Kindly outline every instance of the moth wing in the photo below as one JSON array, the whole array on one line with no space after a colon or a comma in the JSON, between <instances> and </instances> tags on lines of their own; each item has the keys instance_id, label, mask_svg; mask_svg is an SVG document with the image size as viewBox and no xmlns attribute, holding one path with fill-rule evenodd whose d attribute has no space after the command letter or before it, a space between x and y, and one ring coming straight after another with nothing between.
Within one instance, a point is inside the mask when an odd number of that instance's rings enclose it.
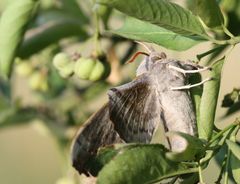
<instances>
[{"instance_id":1,"label":"moth wing","mask_svg":"<svg viewBox=\"0 0 240 184\"><path fill-rule=\"evenodd\" d=\"M151 78L151 76L146 74L142 74L136 79L131 82L118 87L113 88L109 90L109 106L110 118L114 124L115 129L123 140L127 142L137 142L146 143L150 142L155 129L160 121L161 111L158 95L156 87L153 82L154 78Z\"/></svg>"},{"instance_id":2,"label":"moth wing","mask_svg":"<svg viewBox=\"0 0 240 184\"><path fill-rule=\"evenodd\" d=\"M121 143L123 142L120 138L116 131L114 130L113 125L109 118L109 105L105 104L102 108L90 117L84 125L84 127L80 128L74 140L73 140L71 152L72 160L72 164L75 169L81 174L82 173L89 175L88 170L86 164L88 160L95 157L98 150L98 148L116 143Z\"/></svg>"}]
</instances>

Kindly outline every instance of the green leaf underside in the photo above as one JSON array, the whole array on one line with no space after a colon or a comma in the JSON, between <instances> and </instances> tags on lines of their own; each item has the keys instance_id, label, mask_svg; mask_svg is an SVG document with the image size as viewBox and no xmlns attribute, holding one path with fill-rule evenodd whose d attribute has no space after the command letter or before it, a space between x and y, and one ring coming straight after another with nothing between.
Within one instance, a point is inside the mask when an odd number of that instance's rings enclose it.
<instances>
[{"instance_id":1,"label":"green leaf underside","mask_svg":"<svg viewBox=\"0 0 240 184\"><path fill-rule=\"evenodd\" d=\"M186 50L190 48L199 43L204 41L201 37L187 36L180 35L173 32L147 22L139 20L134 18L128 17L125 23L119 30L110 31L121 36L131 39L143 41L157 44L169 49L181 51Z\"/></svg>"},{"instance_id":2,"label":"green leaf underside","mask_svg":"<svg viewBox=\"0 0 240 184\"><path fill-rule=\"evenodd\" d=\"M218 96L220 88L221 77L221 73L225 57L223 57L223 58L219 60L212 65L212 70L210 73L209 77L213 77L213 80L209 81L204 84L203 91L201 99L200 108L199 120L199 124L198 128L199 138L205 139L208 140L211 138L213 130L214 122Z\"/></svg>"},{"instance_id":3,"label":"green leaf underside","mask_svg":"<svg viewBox=\"0 0 240 184\"><path fill-rule=\"evenodd\" d=\"M236 182L236 183L240 183L240 145L235 142L228 140L226 141L228 146L232 153L230 157L230 165L232 172L233 177Z\"/></svg>"},{"instance_id":4,"label":"green leaf underside","mask_svg":"<svg viewBox=\"0 0 240 184\"><path fill-rule=\"evenodd\" d=\"M126 0L99 0L96 2L101 3L114 8L128 15L147 22L160 26L164 28L180 34L187 35L191 35L195 34L200 35L206 35L205 31L198 18L189 11L174 3L170 2L166 0L130 0L132 1Z\"/></svg>"},{"instance_id":5,"label":"green leaf underside","mask_svg":"<svg viewBox=\"0 0 240 184\"><path fill-rule=\"evenodd\" d=\"M149 183L154 183L155 181L159 181L167 178L182 174L197 172L197 168L189 168L185 165L181 163L175 162L168 160L165 156L166 149L162 145L156 144L146 145L139 145L119 152L117 156L112 159L99 173L97 183L100 184L120 184Z\"/></svg>"},{"instance_id":6,"label":"green leaf underside","mask_svg":"<svg viewBox=\"0 0 240 184\"><path fill-rule=\"evenodd\" d=\"M193 10L196 14L200 16L200 17L207 26L211 28L214 28L222 26L224 23L224 19L220 9L216 0L194 0L194 5L195 5Z\"/></svg>"},{"instance_id":7,"label":"green leaf underside","mask_svg":"<svg viewBox=\"0 0 240 184\"><path fill-rule=\"evenodd\" d=\"M31 18L33 12L38 4L38 1L30 0L20 0L16 1L13 1L5 11L3 12L0 23L0 70L1 74L4 78L8 78L10 75L12 66L17 49L22 39L26 26L26 25Z\"/></svg>"},{"instance_id":8,"label":"green leaf underside","mask_svg":"<svg viewBox=\"0 0 240 184\"><path fill-rule=\"evenodd\" d=\"M239 184L240 182L240 161L235 155L231 154L230 159L230 165L233 177L237 184Z\"/></svg>"},{"instance_id":9,"label":"green leaf underside","mask_svg":"<svg viewBox=\"0 0 240 184\"><path fill-rule=\"evenodd\" d=\"M240 145L232 141L228 140L226 141L229 148L234 155L240 160Z\"/></svg>"}]
</instances>

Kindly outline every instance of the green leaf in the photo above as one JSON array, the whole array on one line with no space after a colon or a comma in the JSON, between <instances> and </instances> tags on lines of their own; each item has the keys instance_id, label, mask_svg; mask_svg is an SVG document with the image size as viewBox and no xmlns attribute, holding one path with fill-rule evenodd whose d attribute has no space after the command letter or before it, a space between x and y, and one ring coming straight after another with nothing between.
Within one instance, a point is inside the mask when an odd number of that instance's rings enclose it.
<instances>
[{"instance_id":1,"label":"green leaf","mask_svg":"<svg viewBox=\"0 0 240 184\"><path fill-rule=\"evenodd\" d=\"M224 23L224 18L219 7L217 2L215 1L217 0L194 0L194 7L193 9L194 13L195 13L200 16L200 17L203 21L208 27L213 28L221 27Z\"/></svg>"},{"instance_id":2,"label":"green leaf","mask_svg":"<svg viewBox=\"0 0 240 184\"><path fill-rule=\"evenodd\" d=\"M72 36L77 36L81 39L79 40L84 40L88 38L87 34L83 28L82 23L74 18L69 17L68 15L63 12L54 10L56 11L47 11L39 15L37 20L36 21L36 22L45 20L45 22L37 27L35 27L31 29L27 32L25 40L22 43L17 54L18 54L18 56L22 58L26 58L40 51L50 45L64 38L66 38Z\"/></svg>"},{"instance_id":3,"label":"green leaf","mask_svg":"<svg viewBox=\"0 0 240 184\"><path fill-rule=\"evenodd\" d=\"M181 177L181 181L180 179L179 184L187 184L198 183L199 179L199 177L198 173L193 173L191 174L184 175Z\"/></svg>"},{"instance_id":4,"label":"green leaf","mask_svg":"<svg viewBox=\"0 0 240 184\"><path fill-rule=\"evenodd\" d=\"M103 168L103 166L109 162L113 157L115 157L119 150L114 149L114 147L105 147L107 148L102 148L97 155L97 156L89 160L86 164L87 169L93 176L97 176L99 171Z\"/></svg>"},{"instance_id":5,"label":"green leaf","mask_svg":"<svg viewBox=\"0 0 240 184\"><path fill-rule=\"evenodd\" d=\"M230 165L232 173L234 179L237 184L240 184L240 161L235 155L231 154L230 159Z\"/></svg>"},{"instance_id":6,"label":"green leaf","mask_svg":"<svg viewBox=\"0 0 240 184\"><path fill-rule=\"evenodd\" d=\"M201 98L200 109L199 124L198 129L199 137L203 139L209 140L211 138L213 130L215 115L218 97L219 93L221 78L221 73L225 57L224 57L212 64L212 70L209 76L210 78L211 76L212 80L204 84L202 97Z\"/></svg>"},{"instance_id":7,"label":"green leaf","mask_svg":"<svg viewBox=\"0 0 240 184\"><path fill-rule=\"evenodd\" d=\"M38 116L37 110L30 108L17 109L16 107L10 107L1 111L0 116L0 128L12 126L17 125L25 124L34 119Z\"/></svg>"},{"instance_id":8,"label":"green leaf","mask_svg":"<svg viewBox=\"0 0 240 184\"><path fill-rule=\"evenodd\" d=\"M124 184L147 183L151 183L162 180L166 178L176 176L182 174L197 172L197 168L189 168L185 165L181 163L175 162L168 160L165 156L166 149L162 145L156 144L142 144L126 149L121 152L105 166L99 173L97 183L100 184Z\"/></svg>"},{"instance_id":9,"label":"green leaf","mask_svg":"<svg viewBox=\"0 0 240 184\"><path fill-rule=\"evenodd\" d=\"M240 109L240 102L237 102L229 108L224 116L225 117L232 115L234 113L238 112Z\"/></svg>"},{"instance_id":10,"label":"green leaf","mask_svg":"<svg viewBox=\"0 0 240 184\"><path fill-rule=\"evenodd\" d=\"M170 152L166 153L166 157L170 159L170 160L177 161L182 162L180 161L185 161L194 160L198 157L202 156L205 150L204 145L202 141L196 137L192 136L191 135L180 132L169 132L167 136L171 136L171 134L180 136L182 138L186 141L187 145L184 150L183 150L180 152Z\"/></svg>"},{"instance_id":11,"label":"green leaf","mask_svg":"<svg viewBox=\"0 0 240 184\"><path fill-rule=\"evenodd\" d=\"M74 17L80 19L78 20L82 22L82 24L90 22L89 21L89 17L86 16L83 12L78 2L76 1L78 0L60 0L61 4L61 10L62 8L63 12L66 12Z\"/></svg>"},{"instance_id":12,"label":"green leaf","mask_svg":"<svg viewBox=\"0 0 240 184\"><path fill-rule=\"evenodd\" d=\"M206 36L205 30L196 16L189 11L174 3L170 2L166 0L97 0L98 3L101 3L114 8L128 15L147 22L160 26L164 28L180 34L187 35L191 35L195 34L199 35Z\"/></svg>"},{"instance_id":13,"label":"green leaf","mask_svg":"<svg viewBox=\"0 0 240 184\"><path fill-rule=\"evenodd\" d=\"M12 66L15 56L18 47L21 42L27 24L31 18L33 13L36 8L38 4L38 0L16 0L18 1L13 1L6 9L3 13L0 22L0 75L2 75L5 79L9 77L11 73L11 70Z\"/></svg>"},{"instance_id":14,"label":"green leaf","mask_svg":"<svg viewBox=\"0 0 240 184\"><path fill-rule=\"evenodd\" d=\"M193 101L195 110L197 123L198 127L200 126L199 120L200 116L200 108L201 98L203 90L203 86L196 86L198 87L191 88L190 91L191 97ZM201 82L202 78L200 74L198 73L194 74L192 74L189 78L190 85L191 84L193 84Z\"/></svg>"},{"instance_id":15,"label":"green leaf","mask_svg":"<svg viewBox=\"0 0 240 184\"><path fill-rule=\"evenodd\" d=\"M238 183L240 182L240 145L235 142L231 141L232 140L227 140L226 142L228 146L232 153L230 157L230 166L232 171L233 177L237 184Z\"/></svg>"},{"instance_id":16,"label":"green leaf","mask_svg":"<svg viewBox=\"0 0 240 184\"><path fill-rule=\"evenodd\" d=\"M228 146L231 151L236 157L237 158L240 160L240 145L232 141L228 140L226 140L226 142Z\"/></svg>"},{"instance_id":17,"label":"green leaf","mask_svg":"<svg viewBox=\"0 0 240 184\"><path fill-rule=\"evenodd\" d=\"M147 22L142 21L137 19L128 17L126 20L125 24L120 29L113 31L112 32L121 36L131 39L137 40L154 43L162 46L169 49L181 51L186 50L201 42L205 41L199 37L189 36L185 36L177 34L173 32L160 27Z\"/></svg>"}]
</instances>

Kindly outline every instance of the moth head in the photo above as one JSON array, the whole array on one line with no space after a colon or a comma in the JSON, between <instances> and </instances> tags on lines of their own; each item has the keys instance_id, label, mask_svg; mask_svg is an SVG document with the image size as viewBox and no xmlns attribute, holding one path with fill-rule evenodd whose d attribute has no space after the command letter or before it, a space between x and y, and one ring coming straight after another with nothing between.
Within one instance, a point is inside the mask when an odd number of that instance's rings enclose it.
<instances>
[{"instance_id":1,"label":"moth head","mask_svg":"<svg viewBox=\"0 0 240 184\"><path fill-rule=\"evenodd\" d=\"M154 63L154 62L159 61L163 59L166 59L167 57L165 53L163 52L159 52L153 51L155 52L151 52L149 55L150 60Z\"/></svg>"},{"instance_id":2,"label":"moth head","mask_svg":"<svg viewBox=\"0 0 240 184\"><path fill-rule=\"evenodd\" d=\"M141 42L139 42L135 41L144 47L148 52L149 53L143 52L138 52L133 55L133 57L126 63L130 63L134 61L135 61L136 57L141 54L146 56L144 60L141 63L137 69L136 74L138 76L151 70L152 69L155 62L160 61L167 58L166 54L163 52L156 52L153 47L149 47L143 43Z\"/></svg>"},{"instance_id":3,"label":"moth head","mask_svg":"<svg viewBox=\"0 0 240 184\"><path fill-rule=\"evenodd\" d=\"M167 57L165 53L161 52L158 52L154 51L152 52L148 54L149 53L140 52L136 53L133 57L133 59L131 59L131 62L135 59L137 55L142 54L146 55L145 59L144 59L138 67L136 73L137 77L138 76L144 73L148 72L153 68L155 63L162 60L162 59L166 59L166 57Z\"/></svg>"}]
</instances>

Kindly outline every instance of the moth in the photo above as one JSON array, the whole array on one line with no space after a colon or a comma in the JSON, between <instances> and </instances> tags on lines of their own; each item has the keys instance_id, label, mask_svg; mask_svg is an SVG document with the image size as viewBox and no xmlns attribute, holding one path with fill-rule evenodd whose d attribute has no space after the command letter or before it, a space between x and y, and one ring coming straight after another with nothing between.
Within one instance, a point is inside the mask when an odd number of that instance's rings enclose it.
<instances>
[{"instance_id":1,"label":"moth","mask_svg":"<svg viewBox=\"0 0 240 184\"><path fill-rule=\"evenodd\" d=\"M177 131L189 134L195 136L197 133L195 112L188 89L202 84L207 81L211 80L209 78L199 83L192 85L188 85L188 74L201 72L209 69L209 67L202 67L189 61L185 62L167 58L165 53L161 53L157 52L151 48L147 48L149 53L138 52L133 58L140 54L146 55L144 60L137 69L136 74L136 78L132 81L126 84L112 88L108 91L109 101L97 112L88 119L84 126L80 129L75 138L72 145L72 163L79 173L90 174L86 164L89 159L93 159L96 155L99 148L116 143L127 143L131 142L138 143L149 143L159 123L163 121L164 127L166 132L171 131ZM169 146L172 151L178 151L185 148L186 141L176 136L172 136L168 138Z\"/></svg>"}]
</instances>

